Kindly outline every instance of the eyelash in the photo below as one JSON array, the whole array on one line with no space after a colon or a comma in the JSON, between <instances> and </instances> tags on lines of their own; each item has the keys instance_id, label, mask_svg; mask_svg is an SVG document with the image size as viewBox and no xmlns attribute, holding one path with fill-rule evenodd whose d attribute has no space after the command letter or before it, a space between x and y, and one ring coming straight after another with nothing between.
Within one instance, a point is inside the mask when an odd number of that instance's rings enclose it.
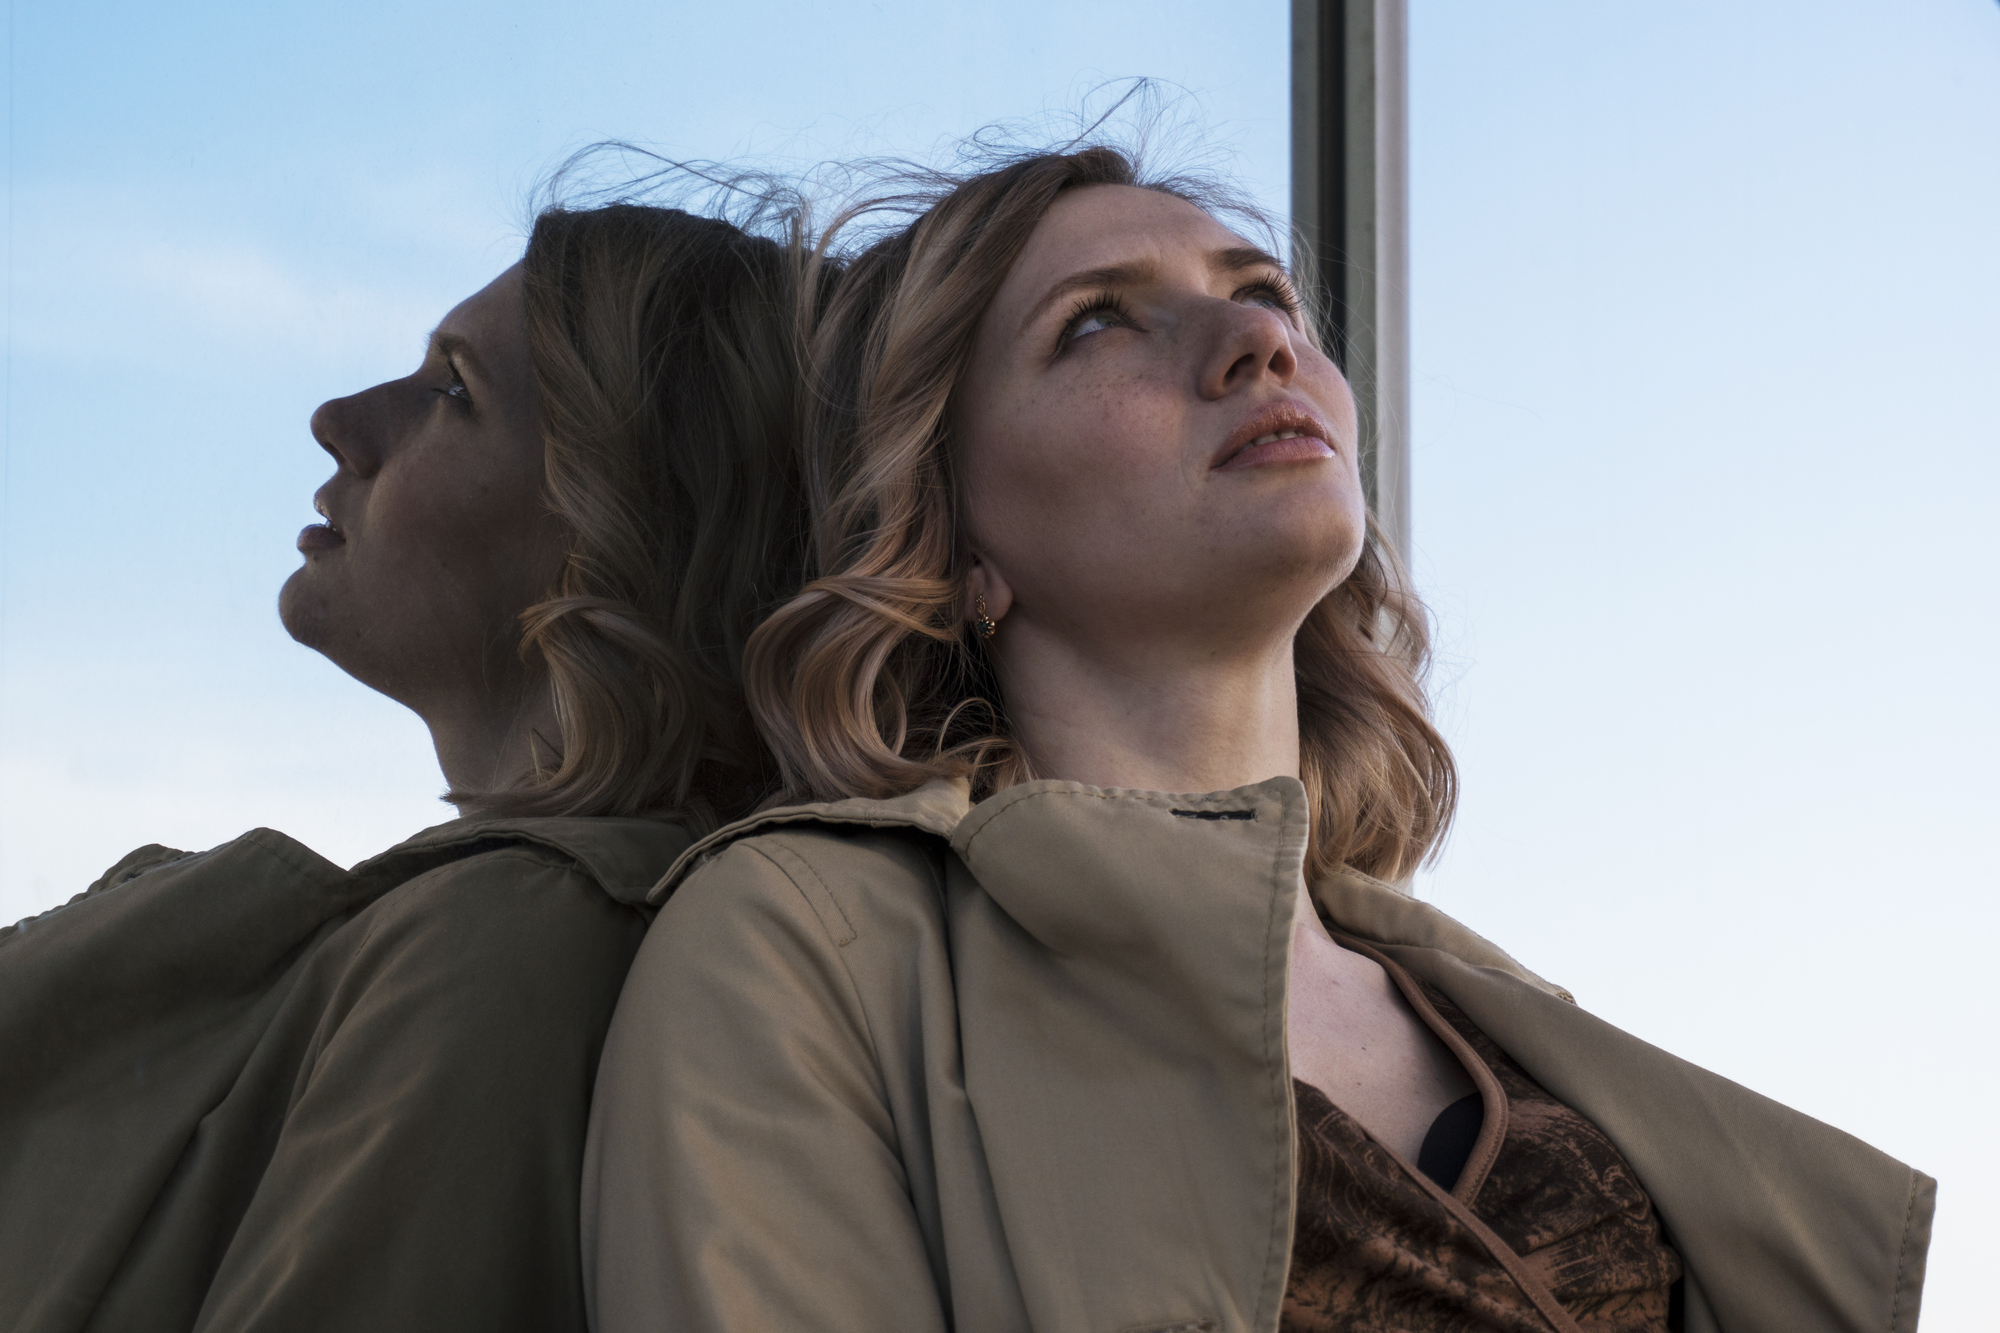
<instances>
[{"instance_id":1,"label":"eyelash","mask_svg":"<svg viewBox=\"0 0 2000 1333\"><path fill-rule=\"evenodd\" d=\"M447 360L446 364L450 378L450 384L441 392L445 397L450 398L466 406L470 406L471 402L469 391L455 363Z\"/></svg>"},{"instance_id":2,"label":"eyelash","mask_svg":"<svg viewBox=\"0 0 2000 1333\"><path fill-rule=\"evenodd\" d=\"M1072 308L1059 333L1055 352L1059 356L1073 344L1076 327L1090 315L1109 312L1128 324L1133 322L1129 309L1122 298L1114 292L1105 291L1086 295L1080 298ZM1236 300L1253 293L1266 294L1287 317L1295 321L1302 315L1302 303L1289 281L1278 276L1247 285L1234 293Z\"/></svg>"},{"instance_id":3,"label":"eyelash","mask_svg":"<svg viewBox=\"0 0 2000 1333\"><path fill-rule=\"evenodd\" d=\"M1288 280L1274 277L1256 282L1240 290L1238 296L1253 292L1262 292L1273 298L1275 304L1290 317L1296 320L1302 313L1302 304L1295 290Z\"/></svg>"},{"instance_id":4,"label":"eyelash","mask_svg":"<svg viewBox=\"0 0 2000 1333\"><path fill-rule=\"evenodd\" d=\"M1092 314L1112 313L1128 324L1132 322L1129 309L1123 299L1114 292L1105 291L1082 296L1073 306L1059 333L1055 351L1058 356L1073 344L1076 327Z\"/></svg>"}]
</instances>

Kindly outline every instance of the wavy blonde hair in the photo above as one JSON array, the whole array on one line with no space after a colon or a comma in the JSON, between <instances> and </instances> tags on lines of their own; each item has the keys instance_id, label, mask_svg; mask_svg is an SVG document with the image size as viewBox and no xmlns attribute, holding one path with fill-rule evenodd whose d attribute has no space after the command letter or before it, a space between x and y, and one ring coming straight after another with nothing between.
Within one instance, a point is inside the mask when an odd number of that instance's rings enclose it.
<instances>
[{"instance_id":1,"label":"wavy blonde hair","mask_svg":"<svg viewBox=\"0 0 2000 1333\"><path fill-rule=\"evenodd\" d=\"M1145 177L1132 153L1100 145L1021 155L966 174L917 173L843 211L820 240L821 257L837 253L844 230L878 225L883 215L915 218L854 255L810 337L806 449L818 576L752 634L745 657L745 692L781 769L785 800L896 796L938 776L966 776L979 796L1029 778L1030 764L1011 734L993 675L962 617L970 552L952 408L982 316L1048 208L1065 190L1115 184L1159 190L1236 221L1260 216L1211 180ZM1295 641L1302 775L1313 808L1307 873L1319 876L1343 864L1386 879L1403 879L1434 849L1449 824L1457 786L1451 753L1429 720L1422 680L1428 657L1427 617L1371 519L1356 570L1311 612Z\"/></svg>"},{"instance_id":2,"label":"wavy blonde hair","mask_svg":"<svg viewBox=\"0 0 2000 1333\"><path fill-rule=\"evenodd\" d=\"M549 207L536 218L524 260L528 341L542 401L546 501L566 533L567 553L556 587L521 615L521 658L551 685L560 735L540 738L552 755L523 784L497 791L450 793L447 798L483 815L670 815L702 832L747 811L773 787L777 774L742 697L740 669L744 646L756 621L800 585L806 548L806 508L796 450L801 246L675 209L620 202L592 208Z\"/></svg>"}]
</instances>

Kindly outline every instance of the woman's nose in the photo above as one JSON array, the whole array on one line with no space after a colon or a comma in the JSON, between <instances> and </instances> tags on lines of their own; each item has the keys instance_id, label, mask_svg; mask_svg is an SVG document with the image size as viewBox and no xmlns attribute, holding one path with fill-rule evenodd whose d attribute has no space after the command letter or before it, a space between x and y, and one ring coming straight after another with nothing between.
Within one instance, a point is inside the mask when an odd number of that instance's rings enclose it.
<instances>
[{"instance_id":1,"label":"woman's nose","mask_svg":"<svg viewBox=\"0 0 2000 1333\"><path fill-rule=\"evenodd\" d=\"M1263 377L1285 385L1297 371L1297 358L1292 339L1299 332L1282 312L1265 306L1228 301L1220 304L1215 340L1202 372L1201 391L1205 397L1219 398Z\"/></svg>"},{"instance_id":2,"label":"woman's nose","mask_svg":"<svg viewBox=\"0 0 2000 1333\"><path fill-rule=\"evenodd\" d=\"M334 457L343 469L360 478L371 477L381 464L380 413L371 410L365 393L326 401L311 415L310 429L314 439Z\"/></svg>"}]
</instances>

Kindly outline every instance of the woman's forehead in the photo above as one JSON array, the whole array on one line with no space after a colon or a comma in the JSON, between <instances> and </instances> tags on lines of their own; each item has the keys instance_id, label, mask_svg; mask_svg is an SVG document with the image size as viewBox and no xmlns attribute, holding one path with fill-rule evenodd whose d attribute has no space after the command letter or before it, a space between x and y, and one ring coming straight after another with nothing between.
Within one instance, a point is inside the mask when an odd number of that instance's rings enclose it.
<instances>
[{"instance_id":1,"label":"woman's forehead","mask_svg":"<svg viewBox=\"0 0 2000 1333\"><path fill-rule=\"evenodd\" d=\"M1068 191L1057 199L1038 225L1022 255L1022 267L1031 261L1043 264L1073 263L1077 267L1096 267L1133 258L1135 250L1159 253L1185 247L1203 252L1241 246L1247 243L1205 211L1177 195L1138 186L1096 185Z\"/></svg>"},{"instance_id":2,"label":"woman's forehead","mask_svg":"<svg viewBox=\"0 0 2000 1333\"><path fill-rule=\"evenodd\" d=\"M439 329L472 338L488 335L496 327L518 323L525 303L524 264L517 262L501 273L483 288L464 299L440 321Z\"/></svg>"}]
</instances>

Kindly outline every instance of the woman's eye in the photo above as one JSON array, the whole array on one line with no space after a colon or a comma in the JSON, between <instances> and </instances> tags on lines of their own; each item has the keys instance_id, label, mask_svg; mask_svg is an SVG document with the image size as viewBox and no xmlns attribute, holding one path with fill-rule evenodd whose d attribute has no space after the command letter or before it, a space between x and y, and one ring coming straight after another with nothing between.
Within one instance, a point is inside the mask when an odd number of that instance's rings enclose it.
<instances>
[{"instance_id":1,"label":"woman's eye","mask_svg":"<svg viewBox=\"0 0 2000 1333\"><path fill-rule=\"evenodd\" d=\"M1288 287L1272 282L1254 284L1239 294L1253 303L1262 304L1294 317L1299 313L1300 305L1298 298Z\"/></svg>"},{"instance_id":2,"label":"woman's eye","mask_svg":"<svg viewBox=\"0 0 2000 1333\"><path fill-rule=\"evenodd\" d=\"M461 375L455 366L448 366L448 384L441 391L444 396L469 405L471 401L469 391Z\"/></svg>"},{"instance_id":3,"label":"woman's eye","mask_svg":"<svg viewBox=\"0 0 2000 1333\"><path fill-rule=\"evenodd\" d=\"M1065 350L1081 338L1113 328L1133 326L1130 314L1118 298L1107 294L1083 299L1074 310L1065 323L1058 341L1057 352Z\"/></svg>"}]
</instances>

